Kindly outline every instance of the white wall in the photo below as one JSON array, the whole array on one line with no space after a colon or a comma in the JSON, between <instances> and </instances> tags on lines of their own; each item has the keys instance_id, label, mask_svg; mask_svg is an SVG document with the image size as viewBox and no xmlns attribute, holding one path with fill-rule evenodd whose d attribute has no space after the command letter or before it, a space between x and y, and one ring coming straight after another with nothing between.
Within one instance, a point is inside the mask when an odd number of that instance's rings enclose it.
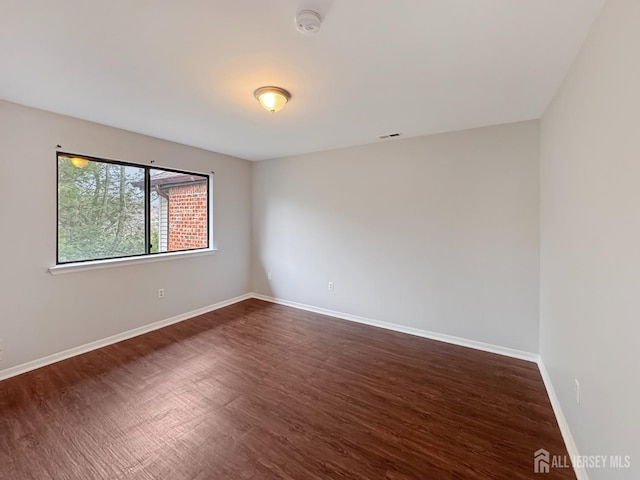
<instances>
[{"instance_id":1,"label":"white wall","mask_svg":"<svg viewBox=\"0 0 640 480\"><path fill-rule=\"evenodd\" d=\"M255 292L318 307L530 352L538 352L539 263L538 194L539 124L534 121L439 135L382 142L378 144L260 162L253 166L253 284ZM335 281L335 292L329 294L326 282ZM267 272L272 271L272 281L267 281Z\"/></svg>"},{"instance_id":2,"label":"white wall","mask_svg":"<svg viewBox=\"0 0 640 480\"><path fill-rule=\"evenodd\" d=\"M225 300L250 292L250 212L251 164L246 161L71 118L0 101L0 134L3 158L0 162L0 249L0 338L4 339L4 358L0 363L0 370ZM47 271L56 261L56 144L61 144L65 151L141 163L155 160L157 165L206 172L214 170L214 241L218 254L162 262L53 276ZM160 301L156 295L159 287L166 288L166 298Z\"/></svg>"},{"instance_id":3,"label":"white wall","mask_svg":"<svg viewBox=\"0 0 640 480\"><path fill-rule=\"evenodd\" d=\"M640 479L640 359L640 186L640 2L636 0L609 0L563 85L542 120L541 135L541 356L548 369L581 455L633 455L633 470L589 470L590 480ZM577 405L573 389L574 377L580 380L582 401Z\"/></svg>"}]
</instances>

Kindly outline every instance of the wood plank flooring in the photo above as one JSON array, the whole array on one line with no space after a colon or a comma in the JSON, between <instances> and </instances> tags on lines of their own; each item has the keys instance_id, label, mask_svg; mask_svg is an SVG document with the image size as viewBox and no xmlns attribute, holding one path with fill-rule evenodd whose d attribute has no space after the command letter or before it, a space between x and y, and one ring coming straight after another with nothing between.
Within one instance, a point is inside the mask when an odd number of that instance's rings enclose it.
<instances>
[{"instance_id":1,"label":"wood plank flooring","mask_svg":"<svg viewBox=\"0 0 640 480\"><path fill-rule=\"evenodd\" d=\"M300 480L332 479L395 480L426 479L576 479L570 469L553 469L547 476L533 473L533 452L543 447L553 454L568 455L535 364L344 321L255 300L249 300L193 319L0 382L0 478L13 480L120 479L204 480L209 479L277 479Z\"/></svg>"}]
</instances>

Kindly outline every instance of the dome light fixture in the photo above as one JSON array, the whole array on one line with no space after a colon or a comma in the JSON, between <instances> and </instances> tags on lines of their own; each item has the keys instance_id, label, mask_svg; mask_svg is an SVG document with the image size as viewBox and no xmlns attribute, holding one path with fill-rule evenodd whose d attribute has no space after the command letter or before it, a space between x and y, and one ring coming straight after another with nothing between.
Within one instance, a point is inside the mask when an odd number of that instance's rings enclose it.
<instances>
[{"instance_id":1,"label":"dome light fixture","mask_svg":"<svg viewBox=\"0 0 640 480\"><path fill-rule=\"evenodd\" d=\"M257 89L253 94L265 110L273 113L281 110L290 99L291 97L290 93L282 88L271 86L265 86Z\"/></svg>"}]
</instances>

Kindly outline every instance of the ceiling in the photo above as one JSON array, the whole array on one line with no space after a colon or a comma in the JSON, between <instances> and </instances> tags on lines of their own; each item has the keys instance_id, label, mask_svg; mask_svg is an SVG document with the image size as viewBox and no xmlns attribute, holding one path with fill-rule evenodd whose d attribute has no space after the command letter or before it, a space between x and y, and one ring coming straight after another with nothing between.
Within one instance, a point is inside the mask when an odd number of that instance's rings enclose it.
<instances>
[{"instance_id":1,"label":"ceiling","mask_svg":"<svg viewBox=\"0 0 640 480\"><path fill-rule=\"evenodd\" d=\"M257 160L376 142L379 135L396 132L412 136L539 118L567 72L604 0L97 0L3 0L0 17L0 98L6 100L252 160ZM262 85L278 85L292 92L292 99L282 112L272 114L262 110L252 92ZM322 29L315 35L302 35L296 31L293 16L302 8L315 8L323 17Z\"/></svg>"}]
</instances>

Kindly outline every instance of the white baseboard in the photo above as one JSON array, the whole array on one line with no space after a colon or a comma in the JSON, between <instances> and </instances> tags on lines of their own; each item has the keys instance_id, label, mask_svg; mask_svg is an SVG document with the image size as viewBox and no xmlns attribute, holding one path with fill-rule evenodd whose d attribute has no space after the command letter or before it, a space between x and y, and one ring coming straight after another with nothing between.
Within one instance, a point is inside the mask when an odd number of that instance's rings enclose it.
<instances>
[{"instance_id":1,"label":"white baseboard","mask_svg":"<svg viewBox=\"0 0 640 480\"><path fill-rule=\"evenodd\" d=\"M569 455L572 459L578 457L579 453L569 426L552 383L551 378L541 358L538 362L538 366L546 389L556 418L564 441ZM584 466L574 467L577 480L589 480L588 474Z\"/></svg>"},{"instance_id":2,"label":"white baseboard","mask_svg":"<svg viewBox=\"0 0 640 480\"><path fill-rule=\"evenodd\" d=\"M439 341L519 359L536 363L539 361L539 355L534 353L509 348L453 336L376 320L317 307L312 306L255 293L252 293L253 298L316 313L394 331Z\"/></svg>"},{"instance_id":3,"label":"white baseboard","mask_svg":"<svg viewBox=\"0 0 640 480\"><path fill-rule=\"evenodd\" d=\"M0 381L15 376L82 354L150 332L227 306L252 298L253 294L246 294L237 297L219 302L215 304L198 309L121 333L76 347L57 353L0 371Z\"/></svg>"}]
</instances>

